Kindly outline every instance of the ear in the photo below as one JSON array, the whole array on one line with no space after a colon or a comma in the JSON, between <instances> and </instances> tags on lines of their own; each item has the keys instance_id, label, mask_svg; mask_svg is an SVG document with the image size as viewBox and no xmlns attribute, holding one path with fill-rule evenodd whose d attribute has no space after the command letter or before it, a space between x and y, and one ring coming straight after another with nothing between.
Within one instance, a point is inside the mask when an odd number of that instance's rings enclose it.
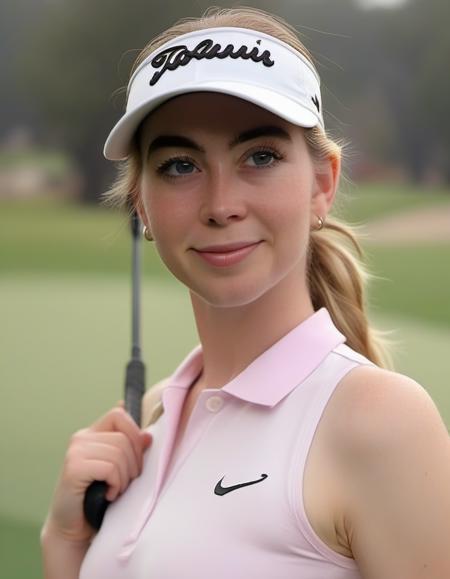
<instances>
[{"instance_id":1,"label":"ear","mask_svg":"<svg viewBox=\"0 0 450 579\"><path fill-rule=\"evenodd\" d=\"M315 179L311 204L312 212L324 219L331 209L334 201L339 181L341 168L341 160L339 155L333 155L326 160L319 162L315 168Z\"/></svg>"},{"instance_id":2,"label":"ear","mask_svg":"<svg viewBox=\"0 0 450 579\"><path fill-rule=\"evenodd\" d=\"M147 226L147 229L149 226L149 222L147 214L144 205L142 201L142 197L139 190L138 192L137 190L135 197L135 208L138 214L140 220L143 225Z\"/></svg>"}]
</instances>

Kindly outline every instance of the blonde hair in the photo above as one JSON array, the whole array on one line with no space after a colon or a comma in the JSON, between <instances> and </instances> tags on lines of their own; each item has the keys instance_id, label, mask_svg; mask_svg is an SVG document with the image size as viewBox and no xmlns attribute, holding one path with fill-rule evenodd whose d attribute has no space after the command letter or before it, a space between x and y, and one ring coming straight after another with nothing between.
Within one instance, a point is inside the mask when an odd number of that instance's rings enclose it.
<instances>
[{"instance_id":1,"label":"blonde hair","mask_svg":"<svg viewBox=\"0 0 450 579\"><path fill-rule=\"evenodd\" d=\"M348 346L365 356L380 367L393 367L387 347L388 341L381 332L370 327L365 308L365 288L371 275L361 262L363 253L356 236L357 228L334 218L327 218L323 230L311 232L308 254L308 283L314 309L327 308L336 326L346 337ZM296 30L282 19L259 9L246 7L228 9L212 8L206 11L202 17L183 19L156 37L142 50L134 64L131 74L148 55L163 44L183 34L198 30L222 26L248 28L271 35L289 44L307 58L314 65L311 55L299 39ZM138 185L141 172L141 162L137 135L135 135L130 155L120 166L117 178L111 189L103 195L105 204L123 207L128 201L133 208L140 205ZM342 146L334 141L319 127L305 130L306 141L314 162L319 165L332 159L341 159Z\"/></svg>"}]
</instances>

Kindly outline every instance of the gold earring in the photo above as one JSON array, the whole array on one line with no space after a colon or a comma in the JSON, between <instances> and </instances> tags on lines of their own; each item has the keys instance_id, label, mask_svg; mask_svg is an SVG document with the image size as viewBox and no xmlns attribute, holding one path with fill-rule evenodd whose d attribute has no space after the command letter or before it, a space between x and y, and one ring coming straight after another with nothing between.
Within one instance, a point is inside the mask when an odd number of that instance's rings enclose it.
<instances>
[{"instance_id":1,"label":"gold earring","mask_svg":"<svg viewBox=\"0 0 450 579\"><path fill-rule=\"evenodd\" d=\"M143 230L143 234L144 236L147 241L153 241L153 238L149 229L144 224Z\"/></svg>"},{"instance_id":2,"label":"gold earring","mask_svg":"<svg viewBox=\"0 0 450 579\"><path fill-rule=\"evenodd\" d=\"M318 231L319 231L323 228L324 224L324 219L322 217L318 216L316 216L317 218L317 226L315 230Z\"/></svg>"}]
</instances>

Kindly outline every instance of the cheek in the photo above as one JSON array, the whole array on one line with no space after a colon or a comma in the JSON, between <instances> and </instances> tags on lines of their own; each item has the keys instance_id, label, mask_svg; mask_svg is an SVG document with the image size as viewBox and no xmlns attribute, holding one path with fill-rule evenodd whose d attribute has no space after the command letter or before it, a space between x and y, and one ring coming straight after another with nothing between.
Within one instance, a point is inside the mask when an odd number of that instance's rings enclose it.
<instances>
[{"instance_id":1,"label":"cheek","mask_svg":"<svg viewBox=\"0 0 450 579\"><path fill-rule=\"evenodd\" d=\"M269 213L276 235L274 241L280 252L279 255L290 262L304 259L308 248L310 232L310 219L312 191L312 183L310 179L301 176L296 179L290 179L280 184L277 194L278 202L273 205Z\"/></svg>"},{"instance_id":2,"label":"cheek","mask_svg":"<svg viewBox=\"0 0 450 579\"><path fill-rule=\"evenodd\" d=\"M267 205L265 209L267 214L279 228L285 227L289 229L293 228L301 230L309 227L312 193L312 180L304 176L293 176L291 175L277 181L273 188L276 202L273 202L273 198L268 199Z\"/></svg>"},{"instance_id":3,"label":"cheek","mask_svg":"<svg viewBox=\"0 0 450 579\"><path fill-rule=\"evenodd\" d=\"M171 231L175 234L183 229L191 218L192 206L184 196L178 193L175 193L167 188L153 185L149 179L144 179L142 186L143 201L146 213L150 223L151 229L156 238L163 240L170 235Z\"/></svg>"},{"instance_id":4,"label":"cheek","mask_svg":"<svg viewBox=\"0 0 450 579\"><path fill-rule=\"evenodd\" d=\"M192 213L192 204L185 203L181 201L176 203L170 202L161 195L153 195L148 201L148 212L151 229L153 234L155 247L161 259L172 274L179 279L178 260L176 256L180 256L186 249L192 227L193 220Z\"/></svg>"}]
</instances>

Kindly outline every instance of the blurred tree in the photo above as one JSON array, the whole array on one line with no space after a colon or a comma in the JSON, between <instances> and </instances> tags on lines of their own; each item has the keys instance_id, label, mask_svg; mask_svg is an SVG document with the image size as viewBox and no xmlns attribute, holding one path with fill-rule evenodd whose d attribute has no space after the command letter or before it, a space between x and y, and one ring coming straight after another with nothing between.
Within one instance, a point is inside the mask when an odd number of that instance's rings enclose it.
<instances>
[{"instance_id":1,"label":"blurred tree","mask_svg":"<svg viewBox=\"0 0 450 579\"><path fill-rule=\"evenodd\" d=\"M450 37L447 30L450 19L450 3L445 0L410 0L409 4L399 10L394 11L381 32L385 51L385 59L384 66L380 68L380 81L385 86L398 132L397 150L398 154L407 166L412 177L417 182L422 181L430 168L438 171L450 184L450 163L448 155L450 144L450 117L448 113L448 104L450 100L450 79L448 73L448 62L450 55Z\"/></svg>"},{"instance_id":2,"label":"blurred tree","mask_svg":"<svg viewBox=\"0 0 450 579\"><path fill-rule=\"evenodd\" d=\"M0 55L0 77L2 81L2 89L0 93L0 137L2 137L19 124L23 125L34 124L38 122L38 114L32 111L28 105L26 94L20 94L15 88L15 79L16 73L14 67L17 53L21 50L24 36L28 28L28 23L34 21L46 0L9 0L0 2Z\"/></svg>"},{"instance_id":3,"label":"blurred tree","mask_svg":"<svg viewBox=\"0 0 450 579\"><path fill-rule=\"evenodd\" d=\"M423 136L430 138L426 143L431 157L437 160L438 168L444 172L450 184L450 117L449 113L450 89L449 61L450 57L450 36L448 32L448 28L450 21L450 3L439 0L415 0L411 8L417 14L415 21L417 25L415 30L415 34L424 33L423 23L427 22L426 30L427 36L421 39L423 43L419 46L420 53L419 60L420 64L415 88L417 92L418 116L423 117L427 125L428 132Z\"/></svg>"},{"instance_id":4,"label":"blurred tree","mask_svg":"<svg viewBox=\"0 0 450 579\"><path fill-rule=\"evenodd\" d=\"M49 3L34 23L19 65L22 87L36 107L41 111L48 124L49 133L61 143L76 160L85 179L83 199L89 202L95 202L111 177L112 167L102 156L103 141L113 123L121 114L124 104L124 96L116 94L118 85L126 86L129 63L152 36L178 18L189 14L189 9L181 10L179 2L164 0L132 0L124 4L119 0L69 0Z\"/></svg>"},{"instance_id":5,"label":"blurred tree","mask_svg":"<svg viewBox=\"0 0 450 579\"><path fill-rule=\"evenodd\" d=\"M296 27L315 58L322 78L327 126L335 136L345 136L356 142L356 148L388 162L403 162L415 180L422 179L429 165L442 157L441 166L449 163L444 152L450 140L450 119L445 110L450 97L450 81L446 71L450 37L444 28L449 20L449 0L412 0L403 7L395 9L360 10L354 0L279 0L275 11ZM78 162L86 181L84 200L95 202L113 175L113 166L102 158L102 146L109 129L122 113L124 105L124 91L119 94L116 87L126 87L132 62L151 37L180 18L200 15L211 3L206 0L130 0L125 4L116 0L47 0L29 28L17 74L22 80L22 92L26 93L46 121L47 133L64 145ZM245 3L273 12L273 2L266 0ZM220 2L223 7L237 5L233 2Z\"/></svg>"}]
</instances>

